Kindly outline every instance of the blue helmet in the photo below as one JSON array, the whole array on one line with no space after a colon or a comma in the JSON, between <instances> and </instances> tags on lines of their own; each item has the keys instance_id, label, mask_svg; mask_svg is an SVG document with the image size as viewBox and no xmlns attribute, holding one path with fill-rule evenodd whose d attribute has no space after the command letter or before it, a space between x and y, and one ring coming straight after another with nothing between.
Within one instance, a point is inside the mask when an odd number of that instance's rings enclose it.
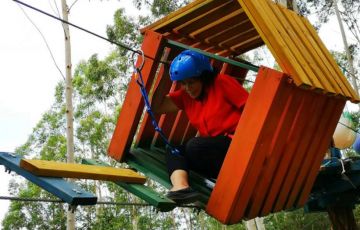
<instances>
[{"instance_id":1,"label":"blue helmet","mask_svg":"<svg viewBox=\"0 0 360 230\"><path fill-rule=\"evenodd\" d=\"M186 50L182 52L172 61L170 68L170 77L172 81L184 80L185 79L199 76L205 71L213 71L213 69L208 58L202 54L199 53L195 51L190 50Z\"/></svg>"}]
</instances>

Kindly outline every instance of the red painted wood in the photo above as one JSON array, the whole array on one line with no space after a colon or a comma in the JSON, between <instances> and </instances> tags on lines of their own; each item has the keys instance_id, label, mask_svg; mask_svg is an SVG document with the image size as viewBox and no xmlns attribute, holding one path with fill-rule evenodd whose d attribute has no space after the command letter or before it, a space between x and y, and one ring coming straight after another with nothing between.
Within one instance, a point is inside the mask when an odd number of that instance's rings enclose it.
<instances>
[{"instance_id":1,"label":"red painted wood","mask_svg":"<svg viewBox=\"0 0 360 230\"><path fill-rule=\"evenodd\" d=\"M237 199L235 205L234 210L231 215L230 223L237 223L244 218L246 210L251 199L251 197L257 189L256 184L259 181L261 174L260 174L266 163L266 159L272 155L271 150L272 144L272 139L276 134L280 120L282 111L283 111L286 105L287 99L289 95L289 88L292 86L287 82L288 78L282 73L277 72L273 69L270 77L274 78L276 77L281 78L280 82L275 82L280 85L277 94L273 99L273 103L269 109L265 123L266 125L262 128L261 133L258 137L256 141L257 141L256 149L253 153L255 159L253 161L249 168L246 179L240 191ZM264 84L263 92L266 90L265 87L272 87L271 81L270 84ZM261 161L257 158L261 159L262 155L265 155L265 159ZM252 115L256 117L259 115L254 111ZM253 131L250 129L244 133L250 133ZM240 143L246 143L244 140ZM269 175L262 175L267 177ZM242 154L242 151L239 152Z\"/></svg>"},{"instance_id":2,"label":"red painted wood","mask_svg":"<svg viewBox=\"0 0 360 230\"><path fill-rule=\"evenodd\" d=\"M248 72L248 70L240 67L231 65L227 63L224 63L222 69L221 68L221 73L227 74L235 78L242 84L243 84L245 79Z\"/></svg>"},{"instance_id":3,"label":"red painted wood","mask_svg":"<svg viewBox=\"0 0 360 230\"><path fill-rule=\"evenodd\" d=\"M116 160L121 161L124 155L130 147L140 119L144 106L139 88L133 75L123 104L121 110L114 133L113 134L108 150L108 155ZM141 48L146 56L151 57L145 59L145 63L142 72L145 87L149 90L153 78L156 72L159 62L154 62L151 58L159 59L163 49L163 40L161 35L150 30L145 32L143 44ZM141 63L141 59L138 59L137 64Z\"/></svg>"},{"instance_id":4,"label":"red painted wood","mask_svg":"<svg viewBox=\"0 0 360 230\"><path fill-rule=\"evenodd\" d=\"M285 147L281 158L279 164L277 171L283 172L287 172L291 169L290 164L295 156L296 149L298 148L303 133L305 128L308 121L308 117L306 114L310 111L312 111L312 107L316 106L312 95L313 94L306 90L298 89L294 92L301 100L298 108L296 111L296 115L290 132L287 139L287 143ZM277 197L282 188L283 183L285 178L285 175L277 173L273 179L271 187L269 191L261 212L260 216L264 216L270 213Z\"/></svg>"},{"instance_id":5,"label":"red painted wood","mask_svg":"<svg viewBox=\"0 0 360 230\"><path fill-rule=\"evenodd\" d=\"M305 176L306 180L303 186L301 186L300 195L297 202L297 207L303 207L307 201L317 175L325 153L328 148L329 148L331 139L335 130L346 102L346 98L338 99L334 97L327 99L329 100L328 105L326 109L322 115L322 119L326 121L319 125L319 130L325 130L321 136L318 140L320 144L314 143L314 145L318 145L314 158L310 165L311 169L309 175Z\"/></svg>"},{"instance_id":6,"label":"red painted wood","mask_svg":"<svg viewBox=\"0 0 360 230\"><path fill-rule=\"evenodd\" d=\"M233 139L224 162L216 184L209 200L206 210L208 213L223 223L236 223L242 218L254 188L264 161L266 156L266 153L270 146L270 142L265 139L273 134L279 117L274 115L282 113L278 108L283 108L286 101L282 100L285 92L289 84L286 77L281 73L261 66L255 85L251 92Z\"/></svg>"},{"instance_id":7,"label":"red painted wood","mask_svg":"<svg viewBox=\"0 0 360 230\"><path fill-rule=\"evenodd\" d=\"M169 140L171 132L172 129L177 116L177 113L175 112L173 113L163 114L160 119L160 120L159 124L163 131L165 135ZM165 143L158 133L156 133L154 137L153 142L154 146L159 147L164 147L165 145ZM181 87L177 84L172 84L170 91L171 92L180 88Z\"/></svg>"},{"instance_id":8,"label":"red painted wood","mask_svg":"<svg viewBox=\"0 0 360 230\"><path fill-rule=\"evenodd\" d=\"M268 195L269 191L274 190L279 190L280 185L273 184L273 178L279 175L284 177L288 172L284 170L277 170L280 164L281 160L284 156L284 151L287 146L289 141L288 136L291 131L295 117L301 101L301 95L297 94L297 89L294 85L288 88L287 94L285 97L286 101L286 105L283 110L281 116L279 123L278 121L277 129L272 137L269 137L269 141L271 141L271 146L269 151L264 165L261 170L261 174L258 181L256 185L256 189L253 194L249 203L248 211L246 215L247 218L251 219L259 216L261 207L266 200Z\"/></svg>"},{"instance_id":9,"label":"red painted wood","mask_svg":"<svg viewBox=\"0 0 360 230\"><path fill-rule=\"evenodd\" d=\"M189 122L188 118L185 112L183 111L179 111L175 120L173 124L173 127L170 134L169 138L171 142L177 145L181 144L183 140L183 138Z\"/></svg>"},{"instance_id":10,"label":"red painted wood","mask_svg":"<svg viewBox=\"0 0 360 230\"><path fill-rule=\"evenodd\" d=\"M296 180L301 179L298 178L299 174L303 169L303 161L306 157L306 153L311 149L311 141L318 130L317 129L317 125L319 121L319 117L317 114L321 113L325 107L325 102L324 98L319 95L321 94L315 94L313 91L308 93L314 95L313 97L314 104L313 108L310 107L308 111L303 114L307 121L304 125L305 126L301 135L299 144L295 150L287 175L285 177L284 182L274 206L273 212L283 210L290 194L294 189L294 184ZM295 190L299 191L299 187Z\"/></svg>"}]
</instances>

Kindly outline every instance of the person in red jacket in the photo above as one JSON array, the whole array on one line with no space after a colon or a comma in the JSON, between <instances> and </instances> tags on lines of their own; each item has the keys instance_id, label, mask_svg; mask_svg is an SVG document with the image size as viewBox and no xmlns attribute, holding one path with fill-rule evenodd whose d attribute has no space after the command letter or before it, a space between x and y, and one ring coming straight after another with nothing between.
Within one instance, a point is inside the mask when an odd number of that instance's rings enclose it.
<instances>
[{"instance_id":1,"label":"person in red jacket","mask_svg":"<svg viewBox=\"0 0 360 230\"><path fill-rule=\"evenodd\" d=\"M183 146L180 147L180 154L174 154L168 151L166 155L166 161L171 182L173 186L166 196L178 203L190 203L196 201L199 194L189 186L188 177L189 170L193 170L207 177L216 178L219 172L241 115L245 104L248 97L248 93L237 80L228 75L216 73L212 67L208 58L200 53L190 50L185 50L176 57L171 64L170 69L170 77L172 81L176 81L181 84L181 89L170 93L165 97L161 103L153 106L154 113L162 113L175 112L182 109L188 117L191 124L198 129L198 136L191 139Z\"/></svg>"}]
</instances>

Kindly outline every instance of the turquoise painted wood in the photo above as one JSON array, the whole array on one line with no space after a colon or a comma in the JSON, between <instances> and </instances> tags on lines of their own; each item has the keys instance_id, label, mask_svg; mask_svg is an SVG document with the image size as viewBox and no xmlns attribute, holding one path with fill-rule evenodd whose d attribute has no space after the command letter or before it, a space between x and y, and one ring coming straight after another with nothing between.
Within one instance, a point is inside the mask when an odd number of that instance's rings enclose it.
<instances>
[{"instance_id":1,"label":"turquoise painted wood","mask_svg":"<svg viewBox=\"0 0 360 230\"><path fill-rule=\"evenodd\" d=\"M95 205L97 202L97 197L91 193L84 190L75 184L67 181L61 178L46 177L36 176L25 170L20 167L21 156L6 152L0 152L0 164L5 166L6 169L13 171L35 184L59 198L69 204L73 206L82 205Z\"/></svg>"}]
</instances>

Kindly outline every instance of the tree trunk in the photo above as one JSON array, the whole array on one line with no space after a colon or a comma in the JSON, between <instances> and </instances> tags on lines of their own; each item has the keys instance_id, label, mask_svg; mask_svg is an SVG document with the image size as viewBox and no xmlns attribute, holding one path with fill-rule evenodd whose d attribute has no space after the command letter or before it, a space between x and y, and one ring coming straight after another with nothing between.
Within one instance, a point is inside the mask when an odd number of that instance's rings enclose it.
<instances>
[{"instance_id":1,"label":"tree trunk","mask_svg":"<svg viewBox=\"0 0 360 230\"><path fill-rule=\"evenodd\" d=\"M74 162L74 148L73 125L73 111L72 98L73 90L72 86L71 65L71 54L70 35L69 24L63 23L64 34L65 40L65 54L66 76L66 86L65 90L66 100L66 112L67 130L66 128L67 136L67 162L72 163ZM67 213L67 230L71 230L75 229L75 214L70 209ZM68 7L66 3L66 0L62 0L62 12L64 21L68 21Z\"/></svg>"},{"instance_id":2,"label":"tree trunk","mask_svg":"<svg viewBox=\"0 0 360 230\"><path fill-rule=\"evenodd\" d=\"M278 0L277 2L283 5L287 8L296 12L298 12L297 5L296 6L296 1L294 0Z\"/></svg>"},{"instance_id":3,"label":"tree trunk","mask_svg":"<svg viewBox=\"0 0 360 230\"><path fill-rule=\"evenodd\" d=\"M327 211L332 224L332 229L335 230L358 230L358 228L356 224L353 212L353 209L350 207L347 208L343 207L329 207Z\"/></svg>"},{"instance_id":4,"label":"tree trunk","mask_svg":"<svg viewBox=\"0 0 360 230\"><path fill-rule=\"evenodd\" d=\"M353 65L353 60L349 50L348 44L343 25L340 15L337 3L337 0L333 0L335 11L339 25L342 37L343 42L347 57L350 69L350 75L352 82L353 87L355 90L357 95L358 93L359 95L359 91L355 75L355 71ZM360 103L359 105L359 110L360 108Z\"/></svg>"}]
</instances>

